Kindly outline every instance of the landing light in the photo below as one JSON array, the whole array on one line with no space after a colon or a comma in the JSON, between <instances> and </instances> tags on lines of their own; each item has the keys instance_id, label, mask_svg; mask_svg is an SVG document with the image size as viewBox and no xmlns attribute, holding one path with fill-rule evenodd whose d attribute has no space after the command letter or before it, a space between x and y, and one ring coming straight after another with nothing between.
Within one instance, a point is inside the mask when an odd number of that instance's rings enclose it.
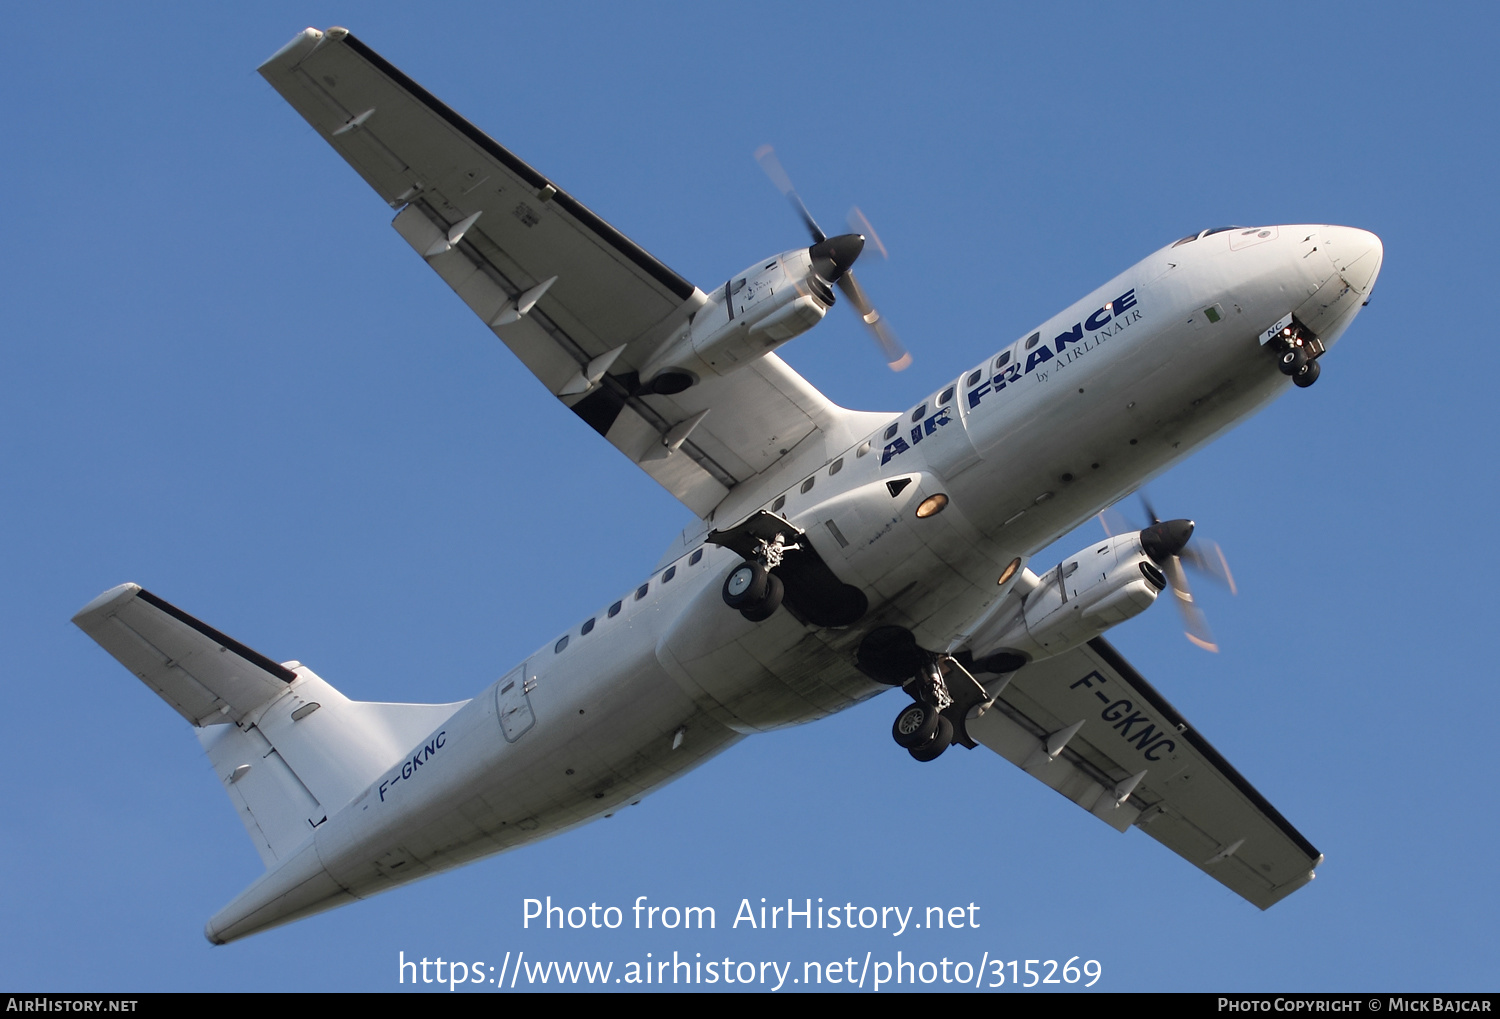
<instances>
[{"instance_id":1,"label":"landing light","mask_svg":"<svg viewBox=\"0 0 1500 1019\"><path fill-rule=\"evenodd\" d=\"M915 512L918 519L925 519L931 517L942 511L948 504L948 497L944 494L936 494L924 499Z\"/></svg>"},{"instance_id":2,"label":"landing light","mask_svg":"<svg viewBox=\"0 0 1500 1019\"><path fill-rule=\"evenodd\" d=\"M1023 562L1018 556L1010 562L1000 576L997 582L997 586L1002 586L1013 577L1020 567Z\"/></svg>"}]
</instances>

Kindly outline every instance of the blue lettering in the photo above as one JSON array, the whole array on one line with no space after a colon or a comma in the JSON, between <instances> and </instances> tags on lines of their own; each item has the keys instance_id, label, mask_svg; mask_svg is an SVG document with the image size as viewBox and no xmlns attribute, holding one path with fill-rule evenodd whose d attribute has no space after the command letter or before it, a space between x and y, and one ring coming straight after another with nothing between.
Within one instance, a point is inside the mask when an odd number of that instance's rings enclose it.
<instances>
[{"instance_id":1,"label":"blue lettering","mask_svg":"<svg viewBox=\"0 0 1500 1019\"><path fill-rule=\"evenodd\" d=\"M1132 307L1136 304L1136 297L1134 289L1132 288L1112 302L1114 311L1116 315Z\"/></svg>"},{"instance_id":2,"label":"blue lettering","mask_svg":"<svg viewBox=\"0 0 1500 1019\"><path fill-rule=\"evenodd\" d=\"M1101 717L1107 720L1113 721L1120 718L1127 712L1131 711L1134 708L1132 702L1122 699L1107 706L1101 714Z\"/></svg>"},{"instance_id":3,"label":"blue lettering","mask_svg":"<svg viewBox=\"0 0 1500 1019\"><path fill-rule=\"evenodd\" d=\"M1095 331L1099 329L1111 319L1110 308L1111 307L1107 306L1099 309L1090 316L1084 324L1091 331Z\"/></svg>"},{"instance_id":4,"label":"blue lettering","mask_svg":"<svg viewBox=\"0 0 1500 1019\"><path fill-rule=\"evenodd\" d=\"M924 427L926 434L931 435L938 427L949 423L949 408L945 407L924 422Z\"/></svg>"},{"instance_id":5,"label":"blue lettering","mask_svg":"<svg viewBox=\"0 0 1500 1019\"><path fill-rule=\"evenodd\" d=\"M440 731L435 742L436 747L440 748L444 746L444 740L446 735L446 731Z\"/></svg>"},{"instance_id":6,"label":"blue lettering","mask_svg":"<svg viewBox=\"0 0 1500 1019\"><path fill-rule=\"evenodd\" d=\"M1029 374L1037 365L1053 358L1053 352L1047 345L1043 344L1036 349L1028 356L1025 368L1025 373Z\"/></svg>"},{"instance_id":7,"label":"blue lettering","mask_svg":"<svg viewBox=\"0 0 1500 1019\"><path fill-rule=\"evenodd\" d=\"M988 380L972 390L968 393L968 404L971 410L975 408L985 394L991 391L991 380Z\"/></svg>"},{"instance_id":8,"label":"blue lettering","mask_svg":"<svg viewBox=\"0 0 1500 1019\"><path fill-rule=\"evenodd\" d=\"M887 445L884 449L882 456L881 465L888 463L895 455L906 451L910 448L904 439L898 437L895 441Z\"/></svg>"},{"instance_id":9,"label":"blue lettering","mask_svg":"<svg viewBox=\"0 0 1500 1019\"><path fill-rule=\"evenodd\" d=\"M1073 326L1069 331L1059 334L1054 341L1058 352L1062 352L1067 344L1071 342L1075 343L1081 341L1083 337L1083 328L1081 323ZM1028 372L1030 367L1028 364Z\"/></svg>"}]
</instances>

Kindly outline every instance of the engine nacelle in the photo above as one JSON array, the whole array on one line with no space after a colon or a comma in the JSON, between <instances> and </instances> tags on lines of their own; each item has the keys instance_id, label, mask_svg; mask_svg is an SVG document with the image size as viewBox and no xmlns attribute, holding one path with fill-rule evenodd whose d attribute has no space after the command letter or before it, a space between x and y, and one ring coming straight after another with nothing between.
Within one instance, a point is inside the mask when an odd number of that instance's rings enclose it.
<instances>
[{"instance_id":1,"label":"engine nacelle","mask_svg":"<svg viewBox=\"0 0 1500 1019\"><path fill-rule=\"evenodd\" d=\"M1015 610L983 626L968 642L977 663L999 653L1018 654L1029 660L1053 656L1084 643L1150 607L1167 583L1164 575L1143 549L1140 532L1132 532L1107 539L1083 550L1049 570Z\"/></svg>"},{"instance_id":2,"label":"engine nacelle","mask_svg":"<svg viewBox=\"0 0 1500 1019\"><path fill-rule=\"evenodd\" d=\"M769 352L818 323L835 300L828 284L815 273L809 248L791 250L739 273L711 294L709 302L696 313L687 328L650 359L640 376L650 391L665 394L680 392L708 375L724 375Z\"/></svg>"}]
</instances>

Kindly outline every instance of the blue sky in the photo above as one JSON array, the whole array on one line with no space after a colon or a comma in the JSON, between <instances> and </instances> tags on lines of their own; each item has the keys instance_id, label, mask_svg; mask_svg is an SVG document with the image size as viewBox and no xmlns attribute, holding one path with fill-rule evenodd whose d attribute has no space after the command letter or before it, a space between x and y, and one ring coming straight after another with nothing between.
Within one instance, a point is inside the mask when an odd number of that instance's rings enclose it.
<instances>
[{"instance_id":1,"label":"blue sky","mask_svg":"<svg viewBox=\"0 0 1500 1019\"><path fill-rule=\"evenodd\" d=\"M57 5L12 13L0 44L7 242L0 251L4 589L7 780L0 784L0 985L38 990L396 989L397 957L639 960L676 952L742 959L1096 959L1111 990L1494 990L1495 791L1485 766L1498 704L1491 645L1496 371L1488 305L1496 272L1494 10L1456 5L1417 20L1396 5L1080 6L1039 12L986 5L550 5L544 8L261 3L249 14L218 6ZM277 660L297 658L356 699L446 701L467 697L646 574L687 513L544 392L388 228L390 212L253 71L302 26L342 24L683 275L705 284L804 240L750 153L770 141L826 226L860 203L893 255L860 263L861 278L916 356L908 372L893 376L842 308L782 354L833 400L860 409L900 409L1164 243L1204 226L1331 221L1375 230L1387 251L1375 299L1327 359L1317 387L1292 394L1152 484L1153 500L1225 546L1242 594L1204 596L1223 654L1191 648L1165 606L1120 627L1109 638L1328 857L1313 885L1262 915L1136 831L1119 836L984 750L918 767L889 742L892 694L820 723L753 739L606 822L227 947L209 947L201 924L260 873L260 864L184 723L67 621L100 590L133 579ZM979 930L890 934L726 930L741 898L873 905L978 905ZM714 905L721 929L703 934L522 930L523 898L565 903Z\"/></svg>"}]
</instances>

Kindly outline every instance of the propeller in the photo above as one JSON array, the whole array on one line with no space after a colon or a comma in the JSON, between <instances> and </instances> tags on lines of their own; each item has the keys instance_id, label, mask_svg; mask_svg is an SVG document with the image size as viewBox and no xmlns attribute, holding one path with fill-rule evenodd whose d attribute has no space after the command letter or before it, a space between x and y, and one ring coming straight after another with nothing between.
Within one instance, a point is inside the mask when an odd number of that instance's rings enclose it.
<instances>
[{"instance_id":1,"label":"propeller","mask_svg":"<svg viewBox=\"0 0 1500 1019\"><path fill-rule=\"evenodd\" d=\"M1143 494L1142 503L1152 523L1140 532L1143 551L1162 568L1184 620L1185 635L1189 641L1211 653L1219 650L1201 610L1194 599L1184 567L1190 566L1227 587L1232 594L1237 594L1237 588L1221 548L1213 541L1201 540L1193 547L1188 547L1195 528L1194 521L1183 519L1162 521L1147 498ZM1106 534L1112 536L1130 529L1119 512L1112 508L1100 512L1099 518Z\"/></svg>"},{"instance_id":2,"label":"propeller","mask_svg":"<svg viewBox=\"0 0 1500 1019\"><path fill-rule=\"evenodd\" d=\"M789 200L813 239L813 246L809 249L815 272L823 281L837 285L871 333L891 369L899 372L911 364L910 354L872 304L850 268L869 238L885 258L888 252L861 211L857 207L850 212L851 234L830 237L824 233L801 199L771 146L764 145L755 151L755 158L777 189Z\"/></svg>"}]
</instances>

